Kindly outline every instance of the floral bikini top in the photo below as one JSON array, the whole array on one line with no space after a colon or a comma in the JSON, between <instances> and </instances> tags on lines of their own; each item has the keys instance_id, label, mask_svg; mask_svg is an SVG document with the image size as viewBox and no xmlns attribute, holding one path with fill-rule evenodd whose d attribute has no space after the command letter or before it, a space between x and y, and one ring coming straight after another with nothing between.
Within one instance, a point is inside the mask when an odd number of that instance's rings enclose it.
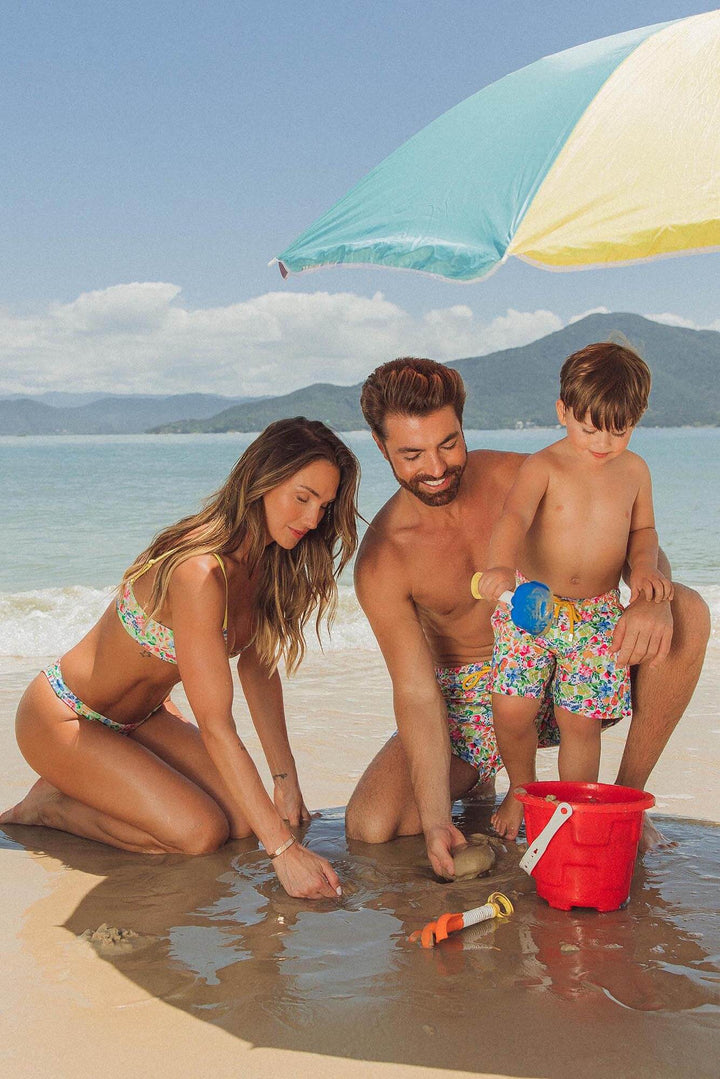
<instances>
[{"instance_id":1,"label":"floral bikini top","mask_svg":"<svg viewBox=\"0 0 720 1079\"><path fill-rule=\"evenodd\" d=\"M117 601L116 608L119 619L130 636L139 643L146 652L166 662L177 664L174 635L174 630L147 616L136 599L132 584L156 563L175 552L169 550L157 558L149 560L133 577L127 580ZM222 628L223 636L227 642L228 600L228 579L222 558L217 554L213 554L222 570L225 581L226 591L225 610Z\"/></svg>"}]
</instances>

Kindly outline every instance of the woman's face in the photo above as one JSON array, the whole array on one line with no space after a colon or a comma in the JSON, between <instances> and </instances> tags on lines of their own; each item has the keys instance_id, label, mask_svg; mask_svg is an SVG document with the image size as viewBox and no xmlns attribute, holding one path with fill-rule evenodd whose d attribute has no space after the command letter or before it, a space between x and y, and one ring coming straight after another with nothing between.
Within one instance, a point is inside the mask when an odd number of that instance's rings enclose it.
<instances>
[{"instance_id":1,"label":"woman's face","mask_svg":"<svg viewBox=\"0 0 720 1079\"><path fill-rule=\"evenodd\" d=\"M267 536L267 542L275 542L285 549L293 549L306 533L316 528L322 519L329 505L336 496L340 478L340 471L336 465L325 459L319 459L312 462L263 496Z\"/></svg>"}]
</instances>

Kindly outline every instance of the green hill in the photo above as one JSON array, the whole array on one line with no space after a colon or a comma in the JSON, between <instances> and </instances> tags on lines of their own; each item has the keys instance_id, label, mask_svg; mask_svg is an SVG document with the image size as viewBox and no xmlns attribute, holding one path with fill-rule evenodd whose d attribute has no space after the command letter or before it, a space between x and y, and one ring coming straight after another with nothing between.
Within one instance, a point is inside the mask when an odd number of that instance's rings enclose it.
<instances>
[{"instance_id":1,"label":"green hill","mask_svg":"<svg viewBox=\"0 0 720 1079\"><path fill-rule=\"evenodd\" d=\"M349 430L358 429L365 426L359 406L359 386L344 387L323 383L317 383L283 396L267 398L257 403L249 403L228 408L208 419L182 421L166 424L152 429L150 433L193 433L250 432L261 430L271 422L283 417L302 415L312 418L320 418L337 430Z\"/></svg>"},{"instance_id":2,"label":"green hill","mask_svg":"<svg viewBox=\"0 0 720 1079\"><path fill-rule=\"evenodd\" d=\"M243 400L208 394L164 395L78 395L55 393L30 397L16 396L0 399L0 435L109 434L132 434L145 432L150 425L191 418L202 419L216 415L219 410Z\"/></svg>"},{"instance_id":3,"label":"green hill","mask_svg":"<svg viewBox=\"0 0 720 1079\"><path fill-rule=\"evenodd\" d=\"M612 314L593 314L531 344L482 356L460 359L449 364L461 372L468 391L464 425L469 429L490 429L530 425L543 426L556 424L554 405L557 396L559 371L565 357L591 342L625 337L647 360L654 375L649 409L642 422L651 426L720 425L720 332L698 331L658 323L631 313ZM339 431L366 428L359 406L360 383L347 388L319 382L289 394L234 406L206 419L186 420L155 427L154 432L248 432L260 430L276 418L297 415L320 418Z\"/></svg>"}]
</instances>

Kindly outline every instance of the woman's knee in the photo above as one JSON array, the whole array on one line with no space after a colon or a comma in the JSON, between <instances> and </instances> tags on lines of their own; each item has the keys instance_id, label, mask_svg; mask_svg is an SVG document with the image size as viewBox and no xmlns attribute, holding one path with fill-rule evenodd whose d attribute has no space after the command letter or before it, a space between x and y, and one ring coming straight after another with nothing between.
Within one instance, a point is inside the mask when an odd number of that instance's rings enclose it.
<instances>
[{"instance_id":1,"label":"woman's knee","mask_svg":"<svg viewBox=\"0 0 720 1079\"><path fill-rule=\"evenodd\" d=\"M214 810L209 808L201 812L194 813L184 824L170 841L172 849L184 854L192 856L211 853L217 850L227 842L230 836L230 827L228 819L218 805Z\"/></svg>"}]
</instances>

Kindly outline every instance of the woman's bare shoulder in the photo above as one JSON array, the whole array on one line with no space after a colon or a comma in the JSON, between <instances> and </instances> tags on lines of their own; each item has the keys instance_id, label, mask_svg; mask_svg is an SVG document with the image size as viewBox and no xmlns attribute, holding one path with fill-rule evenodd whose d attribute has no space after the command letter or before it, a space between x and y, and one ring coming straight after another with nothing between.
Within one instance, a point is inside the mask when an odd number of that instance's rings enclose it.
<instances>
[{"instance_id":1,"label":"woman's bare shoulder","mask_svg":"<svg viewBox=\"0 0 720 1079\"><path fill-rule=\"evenodd\" d=\"M170 580L170 587L200 587L209 580L224 580L223 570L219 564L217 556L211 553L205 553L189 556L177 565L173 571Z\"/></svg>"}]
</instances>

